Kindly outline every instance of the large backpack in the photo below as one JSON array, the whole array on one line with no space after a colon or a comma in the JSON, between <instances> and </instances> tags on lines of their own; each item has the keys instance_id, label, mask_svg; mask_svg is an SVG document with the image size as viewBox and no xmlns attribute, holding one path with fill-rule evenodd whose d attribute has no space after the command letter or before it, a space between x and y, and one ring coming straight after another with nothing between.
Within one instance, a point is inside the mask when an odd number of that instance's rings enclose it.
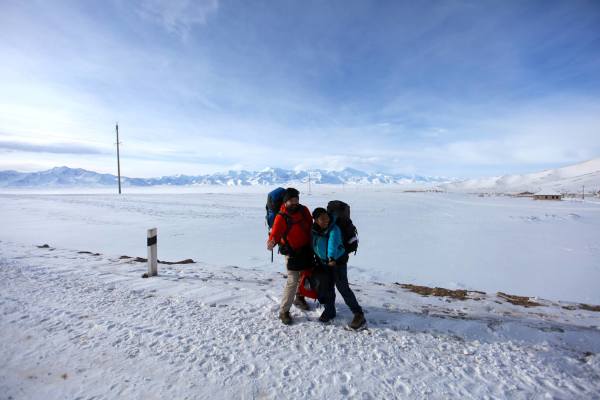
<instances>
[{"instance_id":1,"label":"large backpack","mask_svg":"<svg viewBox=\"0 0 600 400\"><path fill-rule=\"evenodd\" d=\"M300 280L298 288L298 293L302 296L307 297L313 299L318 299L318 287L317 289L318 282L315 278L312 270L303 270L300 275Z\"/></svg>"},{"instance_id":2,"label":"large backpack","mask_svg":"<svg viewBox=\"0 0 600 400\"><path fill-rule=\"evenodd\" d=\"M283 203L283 199L286 189L279 187L269 193L268 196L266 206L266 219L269 230L273 227L274 222L275 218L279 211Z\"/></svg>"},{"instance_id":3,"label":"large backpack","mask_svg":"<svg viewBox=\"0 0 600 400\"><path fill-rule=\"evenodd\" d=\"M350 217L350 206L342 201L335 200L329 202L327 206L327 213L336 217L336 222L341 231L345 249L348 254L357 251L359 242L358 237L358 232Z\"/></svg>"}]
</instances>

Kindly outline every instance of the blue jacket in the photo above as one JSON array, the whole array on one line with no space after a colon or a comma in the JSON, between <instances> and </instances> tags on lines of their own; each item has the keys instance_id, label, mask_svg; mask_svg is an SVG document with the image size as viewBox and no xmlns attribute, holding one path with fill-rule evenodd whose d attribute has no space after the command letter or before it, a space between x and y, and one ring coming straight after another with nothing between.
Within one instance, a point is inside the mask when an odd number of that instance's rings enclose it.
<instances>
[{"instance_id":1,"label":"blue jacket","mask_svg":"<svg viewBox=\"0 0 600 400\"><path fill-rule=\"evenodd\" d=\"M343 242L342 234L340 229L335 222L335 218L333 218L325 232L313 225L312 238L313 250L316 256L324 263L325 263L331 260L337 260L344 256L346 253Z\"/></svg>"}]
</instances>

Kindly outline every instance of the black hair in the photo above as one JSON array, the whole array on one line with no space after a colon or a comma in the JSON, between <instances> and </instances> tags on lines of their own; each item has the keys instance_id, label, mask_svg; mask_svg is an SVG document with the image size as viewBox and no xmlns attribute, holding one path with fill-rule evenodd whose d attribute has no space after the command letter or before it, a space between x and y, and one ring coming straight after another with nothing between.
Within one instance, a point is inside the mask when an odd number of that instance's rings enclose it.
<instances>
[{"instance_id":1,"label":"black hair","mask_svg":"<svg viewBox=\"0 0 600 400\"><path fill-rule=\"evenodd\" d=\"M317 207L319 208L315 208L312 214L313 219L316 220L323 214L328 214L326 209L321 207Z\"/></svg>"},{"instance_id":2,"label":"black hair","mask_svg":"<svg viewBox=\"0 0 600 400\"><path fill-rule=\"evenodd\" d=\"M289 200L293 198L299 198L299 192L297 189L293 188L289 187L291 188L287 188L283 197L283 202L287 202Z\"/></svg>"}]
</instances>

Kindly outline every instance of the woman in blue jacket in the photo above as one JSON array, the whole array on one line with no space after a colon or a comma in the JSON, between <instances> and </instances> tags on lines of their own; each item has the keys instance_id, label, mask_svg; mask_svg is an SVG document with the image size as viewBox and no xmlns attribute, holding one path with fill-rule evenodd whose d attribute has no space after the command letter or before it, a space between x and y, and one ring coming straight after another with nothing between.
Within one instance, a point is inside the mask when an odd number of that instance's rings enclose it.
<instances>
[{"instance_id":1,"label":"woman in blue jacket","mask_svg":"<svg viewBox=\"0 0 600 400\"><path fill-rule=\"evenodd\" d=\"M346 303L355 316L349 325L352 329L359 329L366 324L363 311L349 285L347 275L347 263L349 258L344 246L342 234L340 229L324 208L316 208L312 214L314 221L312 233L312 239L313 249L320 268L319 300L324 306L324 311L318 320L322 322L328 322L336 316L335 299L335 286L338 290Z\"/></svg>"}]
</instances>

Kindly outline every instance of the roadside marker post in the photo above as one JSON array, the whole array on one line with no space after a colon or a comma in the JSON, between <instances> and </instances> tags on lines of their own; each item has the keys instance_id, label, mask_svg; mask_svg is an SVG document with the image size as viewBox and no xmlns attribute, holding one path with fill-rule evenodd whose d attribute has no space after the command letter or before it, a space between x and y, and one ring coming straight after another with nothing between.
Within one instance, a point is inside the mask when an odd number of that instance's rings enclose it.
<instances>
[{"instance_id":1,"label":"roadside marker post","mask_svg":"<svg viewBox=\"0 0 600 400\"><path fill-rule=\"evenodd\" d=\"M147 229L147 252L148 258L147 256L148 268L148 276L157 276L157 228Z\"/></svg>"}]
</instances>

